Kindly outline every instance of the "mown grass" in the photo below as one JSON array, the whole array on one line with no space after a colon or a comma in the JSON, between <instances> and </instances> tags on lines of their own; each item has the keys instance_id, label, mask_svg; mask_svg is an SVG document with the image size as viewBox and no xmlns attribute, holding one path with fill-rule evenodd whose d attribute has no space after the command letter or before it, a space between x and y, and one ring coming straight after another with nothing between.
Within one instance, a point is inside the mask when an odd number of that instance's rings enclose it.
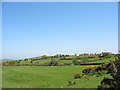
<instances>
[{"instance_id":1,"label":"mown grass","mask_svg":"<svg viewBox=\"0 0 120 90\"><path fill-rule=\"evenodd\" d=\"M100 82L104 76L99 77L95 77L95 76L90 77L90 80L86 80L84 77L80 79L74 79L73 77L74 73L79 72L81 72L85 66L3 66L2 70L3 72L2 78L3 80L2 82L3 88L97 88L97 87L100 83ZM68 81L74 81L77 83L74 85L68 86ZM107 75L105 76L109 77L111 76Z\"/></svg>"}]
</instances>

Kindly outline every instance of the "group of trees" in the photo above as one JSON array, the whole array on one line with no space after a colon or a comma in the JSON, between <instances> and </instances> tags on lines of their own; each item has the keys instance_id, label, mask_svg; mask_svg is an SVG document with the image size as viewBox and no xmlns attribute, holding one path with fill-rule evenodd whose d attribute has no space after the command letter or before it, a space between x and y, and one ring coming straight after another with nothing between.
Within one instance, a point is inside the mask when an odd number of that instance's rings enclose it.
<instances>
[{"instance_id":1,"label":"group of trees","mask_svg":"<svg viewBox=\"0 0 120 90\"><path fill-rule=\"evenodd\" d=\"M102 58L109 58L113 55L111 53L107 52L101 52L103 53L99 54L99 57Z\"/></svg>"}]
</instances>

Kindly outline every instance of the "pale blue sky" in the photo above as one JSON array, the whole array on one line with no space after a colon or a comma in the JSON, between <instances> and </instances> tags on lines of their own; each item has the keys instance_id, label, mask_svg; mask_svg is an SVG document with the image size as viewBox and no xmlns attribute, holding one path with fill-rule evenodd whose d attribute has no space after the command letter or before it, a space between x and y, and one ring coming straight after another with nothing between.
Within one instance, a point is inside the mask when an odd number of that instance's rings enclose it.
<instances>
[{"instance_id":1,"label":"pale blue sky","mask_svg":"<svg viewBox=\"0 0 120 90\"><path fill-rule=\"evenodd\" d=\"M31 57L45 55L63 54L67 54L94 53L98 53L104 51L109 51L115 53L117 53L118 45L118 14L117 10L118 10L117 2L105 2L100 3L90 2L85 3L81 2L77 3L70 2L72 3L65 2L61 3L57 3L49 2L50 3L37 2L35 3L31 2L21 3L23 2L14 3L4 2L3 5L3 58L13 58L11 59L20 58Z\"/></svg>"}]
</instances>

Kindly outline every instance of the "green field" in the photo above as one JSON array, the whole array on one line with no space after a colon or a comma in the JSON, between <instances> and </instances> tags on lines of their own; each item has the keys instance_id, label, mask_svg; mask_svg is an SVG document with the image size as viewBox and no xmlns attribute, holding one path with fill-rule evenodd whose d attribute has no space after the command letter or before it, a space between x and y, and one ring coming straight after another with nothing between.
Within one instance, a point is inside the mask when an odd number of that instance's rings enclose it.
<instances>
[{"instance_id":1,"label":"green field","mask_svg":"<svg viewBox=\"0 0 120 90\"><path fill-rule=\"evenodd\" d=\"M96 71L95 74L91 75L87 74L87 79L86 76L82 72L85 67L91 64L95 66L96 63L96 67L95 68L99 66L97 63L102 63L109 62L115 60L115 55L112 55L108 54L108 56L100 57L100 55L88 56L61 56L53 57L45 56L34 58L19 60L14 61L10 61L4 62L4 64L2 70L2 82L3 88L97 88L101 81L104 77L111 77L110 75L105 73L106 74L97 75L97 73L101 74L100 73ZM75 79L74 76L76 72L80 72L81 75L83 75L83 77ZM68 85L68 84L69 81L73 83L74 81L75 83L76 84ZM42 66L42 65L46 65L47 66ZM38 66L34 66L37 65L38 63ZM19 66L22 65L24 66ZM106 54L105 52L104 54ZM82 65L83 64L85 65Z\"/></svg>"},{"instance_id":2,"label":"green field","mask_svg":"<svg viewBox=\"0 0 120 90\"><path fill-rule=\"evenodd\" d=\"M85 66L76 66L72 65L74 66L3 66L2 69L3 73L2 82L3 88L97 88L97 87L100 83L100 82L103 78L104 77L111 77L107 74L108 75L99 76L101 77L91 76L88 78L91 80L87 80L83 77L79 79L74 79L73 75L77 72L81 72ZM68 86L68 81L74 81L77 83L74 85Z\"/></svg>"}]
</instances>

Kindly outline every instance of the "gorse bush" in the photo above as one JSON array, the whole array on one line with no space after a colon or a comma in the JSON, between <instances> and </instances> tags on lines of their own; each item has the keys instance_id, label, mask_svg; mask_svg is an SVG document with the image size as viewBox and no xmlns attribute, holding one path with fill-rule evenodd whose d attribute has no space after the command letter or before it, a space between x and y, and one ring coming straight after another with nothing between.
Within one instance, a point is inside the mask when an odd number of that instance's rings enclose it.
<instances>
[{"instance_id":1,"label":"gorse bush","mask_svg":"<svg viewBox=\"0 0 120 90\"><path fill-rule=\"evenodd\" d=\"M103 70L107 70L108 66L109 68L109 63L107 62L102 64L101 64L95 69L97 72Z\"/></svg>"},{"instance_id":2,"label":"gorse bush","mask_svg":"<svg viewBox=\"0 0 120 90\"><path fill-rule=\"evenodd\" d=\"M97 77L103 75L108 74L108 70L107 72L106 68L108 64L109 63L106 63L102 64L97 67L93 66L94 65L87 66L82 70L84 71L82 71L85 76L86 74L91 76L96 75Z\"/></svg>"},{"instance_id":3,"label":"gorse bush","mask_svg":"<svg viewBox=\"0 0 120 90\"><path fill-rule=\"evenodd\" d=\"M78 72L74 74L74 77L75 79L80 78L83 76L81 73Z\"/></svg>"},{"instance_id":4,"label":"gorse bush","mask_svg":"<svg viewBox=\"0 0 120 90\"><path fill-rule=\"evenodd\" d=\"M87 74L88 73L89 73L95 70L95 66L91 65L90 66L86 66L83 70L82 72Z\"/></svg>"}]
</instances>

